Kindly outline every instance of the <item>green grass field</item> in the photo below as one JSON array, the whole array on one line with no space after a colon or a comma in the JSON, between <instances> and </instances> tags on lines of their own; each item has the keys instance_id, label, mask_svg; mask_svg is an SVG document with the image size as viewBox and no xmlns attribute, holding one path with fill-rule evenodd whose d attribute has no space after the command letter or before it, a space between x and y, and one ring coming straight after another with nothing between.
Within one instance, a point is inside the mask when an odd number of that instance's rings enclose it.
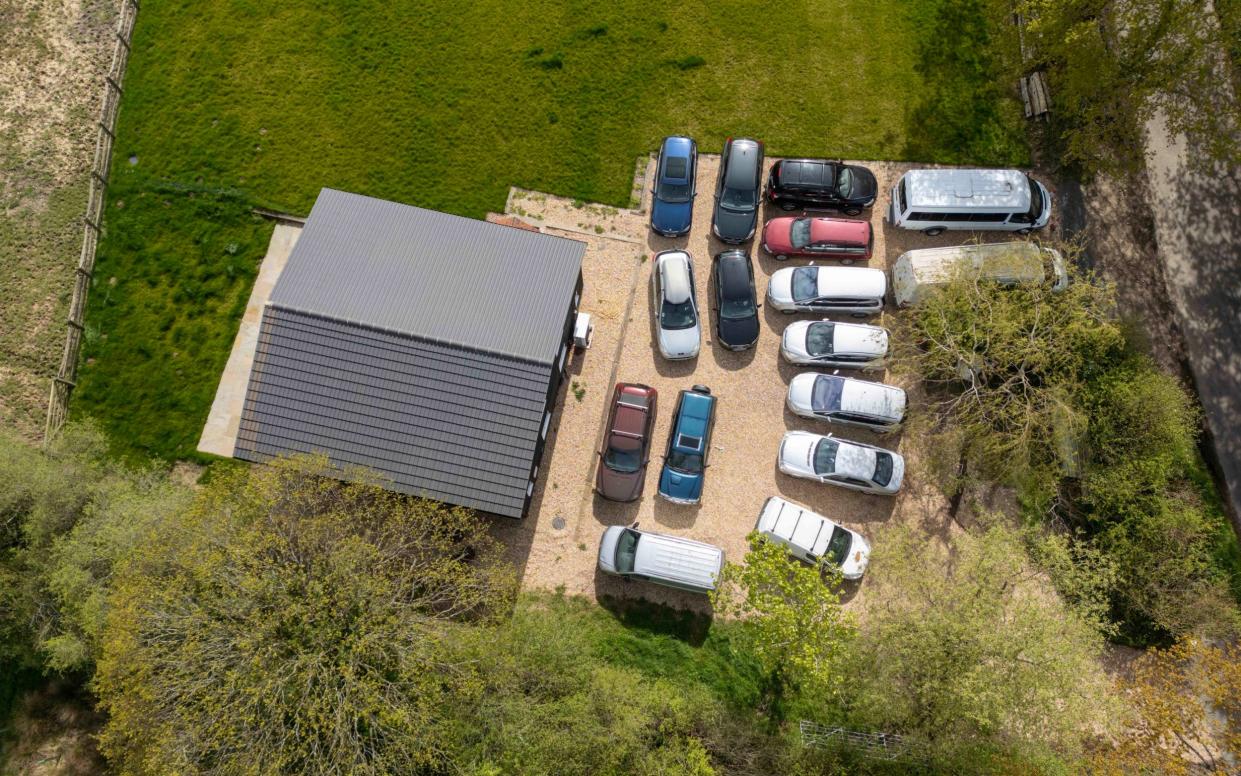
<instances>
[{"instance_id":1,"label":"green grass field","mask_svg":"<svg viewBox=\"0 0 1241 776\"><path fill-rule=\"evenodd\" d=\"M247 215L253 204L306 213L321 187L329 186L476 217L502 207L510 184L621 206L630 199L634 161L672 132L693 134L704 151L717 151L727 135L748 134L766 141L769 153L1000 164L1028 162L1016 101L996 79L986 55L986 23L958 24L961 14L978 13L984 0L804 0L764 6L732 1L672 4L664 11L639 2L415 3L406 0L268 3L214 0L144 5L138 21L120 120L108 212L88 320L90 328L75 410L99 417L129 451L190 459L271 227Z\"/></svg>"}]
</instances>

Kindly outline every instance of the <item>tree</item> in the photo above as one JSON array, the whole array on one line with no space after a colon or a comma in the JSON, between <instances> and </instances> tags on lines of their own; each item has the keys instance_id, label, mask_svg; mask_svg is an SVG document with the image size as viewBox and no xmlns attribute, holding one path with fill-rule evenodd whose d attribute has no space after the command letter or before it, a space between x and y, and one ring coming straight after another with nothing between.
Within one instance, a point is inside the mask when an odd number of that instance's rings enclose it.
<instances>
[{"instance_id":1,"label":"tree","mask_svg":"<svg viewBox=\"0 0 1241 776\"><path fill-rule=\"evenodd\" d=\"M1006 287L964 270L901 318L896 338L898 368L920 378L929 390L923 415L940 438L935 456L964 459L981 475L1052 491L1062 472L1074 466L1083 418L1073 399L1092 372L1123 355L1126 345L1121 327L1111 319L1112 289L1087 277L1075 278L1066 291L1056 292L1043 283ZM940 461L939 468L950 471L958 467Z\"/></svg>"},{"instance_id":2,"label":"tree","mask_svg":"<svg viewBox=\"0 0 1241 776\"><path fill-rule=\"evenodd\" d=\"M1155 773L1177 776L1232 773L1241 758L1241 648L1237 645L1218 646L1189 637L1164 650L1152 649L1134 663L1131 674L1118 680L1118 689L1132 705L1134 717L1115 740L1101 742L1092 759L1093 772L1101 776L1126 776L1130 774Z\"/></svg>"},{"instance_id":3,"label":"tree","mask_svg":"<svg viewBox=\"0 0 1241 776\"><path fill-rule=\"evenodd\" d=\"M124 773L410 773L443 765L449 755L441 728L442 706L478 690L476 671L452 648L463 623L488 623L509 607L514 577L482 523L471 511L389 493L352 471L342 483L324 458L296 458L258 467L241 467L218 474L182 515L139 545L117 572L95 684L108 720L100 744L107 757Z\"/></svg>"},{"instance_id":4,"label":"tree","mask_svg":"<svg viewBox=\"0 0 1241 776\"><path fill-rule=\"evenodd\" d=\"M959 535L944 549L919 532L903 527L888 529L877 540L868 578L869 605L862 616L865 624L852 646L848 666L847 716L856 727L904 734L926 743L935 754L948 758L972 747L988 745L1033 754L1050 751L1070 759L1078 756L1085 731L1109 729L1113 705L1096 663L1103 649L1103 639L1089 620L1063 604L1028 561L1018 533L997 524L976 536Z\"/></svg>"},{"instance_id":5,"label":"tree","mask_svg":"<svg viewBox=\"0 0 1241 776\"><path fill-rule=\"evenodd\" d=\"M790 683L830 694L839 687L839 665L842 648L853 633L852 623L839 606L839 570L826 562L818 566L805 565L793 559L785 548L756 533L751 533L744 565L726 564L712 601L718 611L740 617L746 644L767 671L777 693Z\"/></svg>"},{"instance_id":6,"label":"tree","mask_svg":"<svg viewBox=\"0 0 1241 776\"><path fill-rule=\"evenodd\" d=\"M1227 528L1224 516L1205 505L1197 481L1202 464L1196 453L1197 416L1186 390L1128 344L1121 324L1114 318L1112 290L1091 277L1078 277L1061 293L1042 285L1001 286L962 271L898 321L898 365L922 380L928 396L917 405L934 444L926 456L948 490L957 491L972 479L995 480L1017 488L1028 513L1086 546L1075 552L1078 557L1105 554L1112 615L1124 625L1121 634L1132 643L1158 643L1193 630L1225 635L1236 628L1237 612L1227 589L1226 571L1216 559L1219 537ZM1179 552L1165 552L1171 541Z\"/></svg>"},{"instance_id":7,"label":"tree","mask_svg":"<svg viewBox=\"0 0 1241 776\"><path fill-rule=\"evenodd\" d=\"M1142 131L1158 110L1163 112L1174 132L1185 132L1204 146L1204 158L1235 165L1241 160L1236 103L1221 66L1226 49L1216 18L1197 0L1020 0L1016 8L1027 22L1023 37L1030 60L1023 67L1048 70L1055 122L1060 126L1064 157L1090 171L1140 168L1143 161Z\"/></svg>"},{"instance_id":8,"label":"tree","mask_svg":"<svg viewBox=\"0 0 1241 776\"><path fill-rule=\"evenodd\" d=\"M6 632L3 641L15 659L21 651L26 663L60 672L85 672L96 658L113 568L148 531L186 506L190 489L173 485L162 471L154 468L131 468L109 460L106 439L92 423L79 423L68 426L43 450L8 432L0 434L0 521L4 552L0 565L0 619Z\"/></svg>"}]
</instances>

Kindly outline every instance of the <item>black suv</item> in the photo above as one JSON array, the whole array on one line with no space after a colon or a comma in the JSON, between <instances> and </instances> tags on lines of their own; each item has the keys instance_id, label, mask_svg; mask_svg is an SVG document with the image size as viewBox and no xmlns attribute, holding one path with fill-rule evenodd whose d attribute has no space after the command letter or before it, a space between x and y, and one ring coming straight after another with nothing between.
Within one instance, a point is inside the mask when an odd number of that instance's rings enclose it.
<instances>
[{"instance_id":1,"label":"black suv","mask_svg":"<svg viewBox=\"0 0 1241 776\"><path fill-rule=\"evenodd\" d=\"M756 231L764 155L763 146L760 142L747 138L728 138L723 149L720 171L718 176L712 224L714 235L724 242L736 244L744 242L752 238Z\"/></svg>"},{"instance_id":2,"label":"black suv","mask_svg":"<svg viewBox=\"0 0 1241 776\"><path fill-rule=\"evenodd\" d=\"M874 203L877 195L877 181L873 173L867 168L822 159L785 159L773 164L767 184L766 195L769 202L789 211L801 208L830 208L842 210L846 215L857 215Z\"/></svg>"}]
</instances>

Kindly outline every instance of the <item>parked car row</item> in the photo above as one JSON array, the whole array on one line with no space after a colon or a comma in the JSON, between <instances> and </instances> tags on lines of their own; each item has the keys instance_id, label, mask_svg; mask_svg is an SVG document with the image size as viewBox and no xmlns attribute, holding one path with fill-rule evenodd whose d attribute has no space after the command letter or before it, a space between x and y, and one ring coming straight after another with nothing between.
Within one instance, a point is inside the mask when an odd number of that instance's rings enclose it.
<instances>
[{"instance_id":1,"label":"parked car row","mask_svg":"<svg viewBox=\"0 0 1241 776\"><path fill-rule=\"evenodd\" d=\"M782 159L773 164L763 187L764 145L755 139L729 137L723 146L712 214L712 233L723 242L738 244L751 240L757 228L759 202L763 199L785 210L834 209L854 217L874 205L879 190L876 176L866 167L825 159ZM1048 225L1052 199L1046 186L1017 169L920 169L906 172L891 190L884 220L894 226L936 235L948 230L1002 230L1025 234ZM698 154L696 141L686 136L670 136L661 145L652 197L650 228L663 236L676 237L687 234L691 227ZM794 219L791 224L775 218L764 232L764 244L778 257L794 255L793 250L831 250L820 245L836 239L819 233L847 227L813 222L843 219Z\"/></svg>"},{"instance_id":2,"label":"parked car row","mask_svg":"<svg viewBox=\"0 0 1241 776\"><path fill-rule=\"evenodd\" d=\"M887 365L891 334L881 326L826 320L793 322L783 331L779 353L789 364L835 370L798 373L789 381L785 404L794 415L836 426L887 434L901 427L908 397L899 387L838 374L840 369L881 370ZM863 318L882 312L888 292L888 275L880 269L846 266L872 258L875 238L870 221L803 215L768 219L759 245L777 261L799 258L838 260L843 266L801 266L778 269L767 283L766 302L783 313L818 312ZM740 245L755 237L762 200L786 210L832 208L854 217L875 204L879 182L867 168L824 159L784 159L773 164L763 187L764 144L749 138L728 138L722 152L711 222L712 233L723 242ZM1052 197L1042 184L1017 170L912 170L895 183L884 218L889 224L934 235L952 229L1030 231L1048 224ZM972 268L988 279L1013 283L1050 281L1057 291L1068 283L1062 255L1051 249L1022 242L909 251L896 260L891 275L896 305L916 304L930 288L945 282L958 267ZM891 449L826 434L795 430L784 433L777 452L777 469L786 475L872 495L895 495L905 482L905 459ZM697 592L712 591L725 561L723 549L692 540L639 530L637 525L607 527L600 543L598 566L607 573ZM616 386L596 476L596 491L604 498L628 502L641 497L657 404L656 391L648 386L622 383ZM872 550L865 537L801 505L773 495L764 502L754 529L805 563L834 565L846 580L862 577ZM718 402L705 385L679 392L658 482L658 496L677 504L697 504L702 496ZM692 256L682 249L659 252L652 267L652 306L661 356L674 360L698 356L703 328L695 287ZM740 351L755 345L760 331L753 264L745 249L735 248L714 255L710 285L717 341L724 347ZM698 152L693 139L675 135L661 146L652 198L651 229L664 236L679 237L691 230Z\"/></svg>"}]
</instances>

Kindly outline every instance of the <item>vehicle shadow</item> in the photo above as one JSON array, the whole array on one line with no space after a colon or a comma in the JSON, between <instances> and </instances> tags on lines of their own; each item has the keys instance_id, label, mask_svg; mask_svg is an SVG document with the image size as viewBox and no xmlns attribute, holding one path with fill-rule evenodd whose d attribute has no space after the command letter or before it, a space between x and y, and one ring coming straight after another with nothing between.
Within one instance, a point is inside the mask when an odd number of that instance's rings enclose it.
<instances>
[{"instance_id":1,"label":"vehicle shadow","mask_svg":"<svg viewBox=\"0 0 1241 776\"><path fill-rule=\"evenodd\" d=\"M595 581L598 603L607 610L626 628L671 637L695 647L704 643L713 623L713 612L708 596L662 588L643 581L630 581L597 571Z\"/></svg>"},{"instance_id":2,"label":"vehicle shadow","mask_svg":"<svg viewBox=\"0 0 1241 776\"><path fill-rule=\"evenodd\" d=\"M670 502L656 494L653 503L653 515L656 522L662 526L674 529L684 529L692 527L695 523L701 508L701 504L677 504Z\"/></svg>"}]
</instances>

